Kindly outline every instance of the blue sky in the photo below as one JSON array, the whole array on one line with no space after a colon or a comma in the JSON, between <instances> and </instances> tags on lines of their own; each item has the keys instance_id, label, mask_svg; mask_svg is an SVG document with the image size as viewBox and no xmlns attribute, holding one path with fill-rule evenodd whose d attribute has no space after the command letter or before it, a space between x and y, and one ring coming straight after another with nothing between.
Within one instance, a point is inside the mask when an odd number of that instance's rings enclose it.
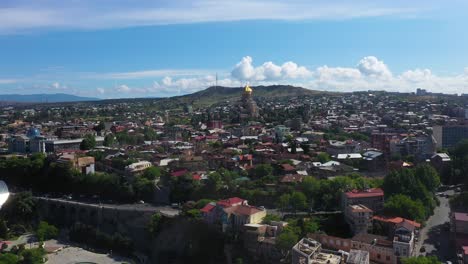
<instances>
[{"instance_id":1,"label":"blue sky","mask_svg":"<svg viewBox=\"0 0 468 264\"><path fill-rule=\"evenodd\" d=\"M413 91L418 87L451 93L468 93L468 36L466 32L468 5L461 1L373 1L367 0L345 1L308 1L302 0L280 1L253 0L137 1L107 0L60 1L56 0L5 0L0 2L0 94L13 93L27 94L60 92L105 98L167 96L189 93L214 85L217 72L220 85L234 86L284 83L298 85L312 89L342 91L373 89L399 91Z\"/></svg>"}]
</instances>

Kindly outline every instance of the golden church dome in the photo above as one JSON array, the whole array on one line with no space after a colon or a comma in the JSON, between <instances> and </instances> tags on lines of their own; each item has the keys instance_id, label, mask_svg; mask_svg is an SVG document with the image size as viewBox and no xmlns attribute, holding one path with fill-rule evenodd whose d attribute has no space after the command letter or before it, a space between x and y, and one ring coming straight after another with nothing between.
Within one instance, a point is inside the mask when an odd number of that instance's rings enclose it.
<instances>
[{"instance_id":1,"label":"golden church dome","mask_svg":"<svg viewBox=\"0 0 468 264\"><path fill-rule=\"evenodd\" d=\"M244 91L244 92L248 93L252 93L253 90L252 89L249 85L246 85Z\"/></svg>"}]
</instances>

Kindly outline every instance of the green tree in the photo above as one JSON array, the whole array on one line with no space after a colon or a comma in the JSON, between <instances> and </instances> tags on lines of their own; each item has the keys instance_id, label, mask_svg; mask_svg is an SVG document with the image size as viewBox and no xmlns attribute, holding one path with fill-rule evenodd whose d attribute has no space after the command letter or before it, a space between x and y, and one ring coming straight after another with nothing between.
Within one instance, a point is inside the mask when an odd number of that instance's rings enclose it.
<instances>
[{"instance_id":1,"label":"green tree","mask_svg":"<svg viewBox=\"0 0 468 264\"><path fill-rule=\"evenodd\" d=\"M36 233L37 238L38 236L39 241L44 241L50 239L56 238L58 236L59 230L55 226L51 225L44 221L41 221L38 226Z\"/></svg>"},{"instance_id":2,"label":"green tree","mask_svg":"<svg viewBox=\"0 0 468 264\"><path fill-rule=\"evenodd\" d=\"M273 172L273 169L271 165L269 164L261 164L257 166L253 169L254 178L255 177L259 179L265 177L271 176Z\"/></svg>"},{"instance_id":3,"label":"green tree","mask_svg":"<svg viewBox=\"0 0 468 264\"><path fill-rule=\"evenodd\" d=\"M22 259L19 263L22 264L40 264L45 263L45 257L46 253L44 249L40 248L36 248L32 249L26 249L22 251L21 251L20 255Z\"/></svg>"},{"instance_id":4,"label":"green tree","mask_svg":"<svg viewBox=\"0 0 468 264\"><path fill-rule=\"evenodd\" d=\"M273 214L267 214L264 218L262 222L266 224L270 224L272 220L273 221L281 221L281 217L277 215Z\"/></svg>"},{"instance_id":5,"label":"green tree","mask_svg":"<svg viewBox=\"0 0 468 264\"><path fill-rule=\"evenodd\" d=\"M24 223L29 223L32 221L35 210L35 202L33 199L31 192L21 192L13 196L10 201L5 204L5 210L10 219Z\"/></svg>"},{"instance_id":6,"label":"green tree","mask_svg":"<svg viewBox=\"0 0 468 264\"><path fill-rule=\"evenodd\" d=\"M319 229L319 224L316 222L312 220L304 220L301 227L303 236L307 236L308 234L317 232Z\"/></svg>"},{"instance_id":7,"label":"green tree","mask_svg":"<svg viewBox=\"0 0 468 264\"><path fill-rule=\"evenodd\" d=\"M419 257L402 258L401 260L402 264L441 264L441 262L434 256L417 256Z\"/></svg>"},{"instance_id":8,"label":"green tree","mask_svg":"<svg viewBox=\"0 0 468 264\"><path fill-rule=\"evenodd\" d=\"M207 204L214 201L215 200L209 199L201 199L197 201L195 205L195 208L200 209L201 209Z\"/></svg>"},{"instance_id":9,"label":"green tree","mask_svg":"<svg viewBox=\"0 0 468 264\"><path fill-rule=\"evenodd\" d=\"M147 179L150 180L154 180L161 177L161 172L159 168L153 166L148 168L144 171L142 176Z\"/></svg>"},{"instance_id":10,"label":"green tree","mask_svg":"<svg viewBox=\"0 0 468 264\"><path fill-rule=\"evenodd\" d=\"M307 199L305 195L301 192L298 192L296 191L291 194L290 201L291 207L292 207L294 211L303 210L307 208Z\"/></svg>"},{"instance_id":11,"label":"green tree","mask_svg":"<svg viewBox=\"0 0 468 264\"><path fill-rule=\"evenodd\" d=\"M156 139L157 138L157 134L155 130L153 128L149 127L145 127L143 133L144 135L144 139L148 141L151 141Z\"/></svg>"},{"instance_id":12,"label":"green tree","mask_svg":"<svg viewBox=\"0 0 468 264\"><path fill-rule=\"evenodd\" d=\"M405 195L399 194L391 197L385 202L384 206L384 210L386 214L394 216L400 216L405 218L422 222L425 220L426 216L425 208L421 201L417 200L416 201Z\"/></svg>"},{"instance_id":13,"label":"green tree","mask_svg":"<svg viewBox=\"0 0 468 264\"><path fill-rule=\"evenodd\" d=\"M4 239L8 239L9 238L8 233L8 228L5 221L6 220L0 219L0 237Z\"/></svg>"},{"instance_id":14,"label":"green tree","mask_svg":"<svg viewBox=\"0 0 468 264\"><path fill-rule=\"evenodd\" d=\"M112 134L107 134L104 138L104 140L103 145L109 147L114 145L115 143L115 136Z\"/></svg>"},{"instance_id":15,"label":"green tree","mask_svg":"<svg viewBox=\"0 0 468 264\"><path fill-rule=\"evenodd\" d=\"M299 239L298 235L292 230L288 228L285 228L278 236L276 240L276 246L280 249L283 254L284 255L288 255L287 254L297 242Z\"/></svg>"},{"instance_id":16,"label":"green tree","mask_svg":"<svg viewBox=\"0 0 468 264\"><path fill-rule=\"evenodd\" d=\"M136 194L139 199L152 200L156 187L154 182L144 177L140 176L137 176L133 184L133 188Z\"/></svg>"},{"instance_id":17,"label":"green tree","mask_svg":"<svg viewBox=\"0 0 468 264\"><path fill-rule=\"evenodd\" d=\"M322 163L325 163L331 160L330 156L329 154L325 152L322 152L317 155L317 160Z\"/></svg>"},{"instance_id":18,"label":"green tree","mask_svg":"<svg viewBox=\"0 0 468 264\"><path fill-rule=\"evenodd\" d=\"M148 230L151 235L154 236L156 235L160 228L162 220L162 216L159 212L152 214L150 221L148 225Z\"/></svg>"},{"instance_id":19,"label":"green tree","mask_svg":"<svg viewBox=\"0 0 468 264\"><path fill-rule=\"evenodd\" d=\"M5 264L16 264L20 263L19 260L18 256L14 254L10 253L4 253L0 254L0 263Z\"/></svg>"},{"instance_id":20,"label":"green tree","mask_svg":"<svg viewBox=\"0 0 468 264\"><path fill-rule=\"evenodd\" d=\"M286 210L290 205L291 194L284 194L279 197L278 206L282 211Z\"/></svg>"},{"instance_id":21,"label":"green tree","mask_svg":"<svg viewBox=\"0 0 468 264\"><path fill-rule=\"evenodd\" d=\"M440 183L440 177L435 169L431 166L426 164L421 164L423 165L418 165L415 169L415 175L427 189L428 191L433 192L439 187Z\"/></svg>"},{"instance_id":22,"label":"green tree","mask_svg":"<svg viewBox=\"0 0 468 264\"><path fill-rule=\"evenodd\" d=\"M100 136L101 131L105 129L105 125L104 122L100 122L97 126L94 127L94 129Z\"/></svg>"},{"instance_id":23,"label":"green tree","mask_svg":"<svg viewBox=\"0 0 468 264\"><path fill-rule=\"evenodd\" d=\"M96 141L94 136L90 134L87 134L83 139L81 143L80 144L80 149L83 150L88 150L93 149L96 145Z\"/></svg>"}]
</instances>

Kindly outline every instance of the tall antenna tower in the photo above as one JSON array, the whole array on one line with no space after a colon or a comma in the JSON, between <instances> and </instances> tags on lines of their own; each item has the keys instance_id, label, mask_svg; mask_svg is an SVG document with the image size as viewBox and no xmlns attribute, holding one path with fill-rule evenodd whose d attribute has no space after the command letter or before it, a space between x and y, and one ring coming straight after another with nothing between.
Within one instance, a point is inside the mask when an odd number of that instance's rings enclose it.
<instances>
[{"instance_id":1,"label":"tall antenna tower","mask_svg":"<svg viewBox=\"0 0 468 264\"><path fill-rule=\"evenodd\" d=\"M215 83L215 87L219 86L218 85L218 75L217 73L216 73L215 77L216 75Z\"/></svg>"}]
</instances>

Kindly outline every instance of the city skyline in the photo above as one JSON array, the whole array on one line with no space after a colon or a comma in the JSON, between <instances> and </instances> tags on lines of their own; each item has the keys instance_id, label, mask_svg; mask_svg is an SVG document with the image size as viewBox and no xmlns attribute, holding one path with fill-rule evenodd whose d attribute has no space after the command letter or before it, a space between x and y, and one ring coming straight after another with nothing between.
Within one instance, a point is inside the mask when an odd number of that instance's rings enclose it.
<instances>
[{"instance_id":1,"label":"city skyline","mask_svg":"<svg viewBox=\"0 0 468 264\"><path fill-rule=\"evenodd\" d=\"M23 94L60 92L84 96L112 98L155 96L170 96L191 93L213 85L218 74L218 85L239 87L247 83L252 85L289 84L311 89L331 91L379 90L408 92L420 87L433 92L468 93L468 53L465 49L468 41L462 25L467 22L462 10L468 6L461 1L448 1L441 3L434 1L382 1L377 4L370 1L359 1L351 5L343 1L287 1L225 1L221 4L210 1L142 1L137 8L129 1L98 2L84 1L62 4L58 1L26 1L7 1L0 4L0 49L1 53L0 74L0 94L15 93Z\"/></svg>"}]
</instances>

